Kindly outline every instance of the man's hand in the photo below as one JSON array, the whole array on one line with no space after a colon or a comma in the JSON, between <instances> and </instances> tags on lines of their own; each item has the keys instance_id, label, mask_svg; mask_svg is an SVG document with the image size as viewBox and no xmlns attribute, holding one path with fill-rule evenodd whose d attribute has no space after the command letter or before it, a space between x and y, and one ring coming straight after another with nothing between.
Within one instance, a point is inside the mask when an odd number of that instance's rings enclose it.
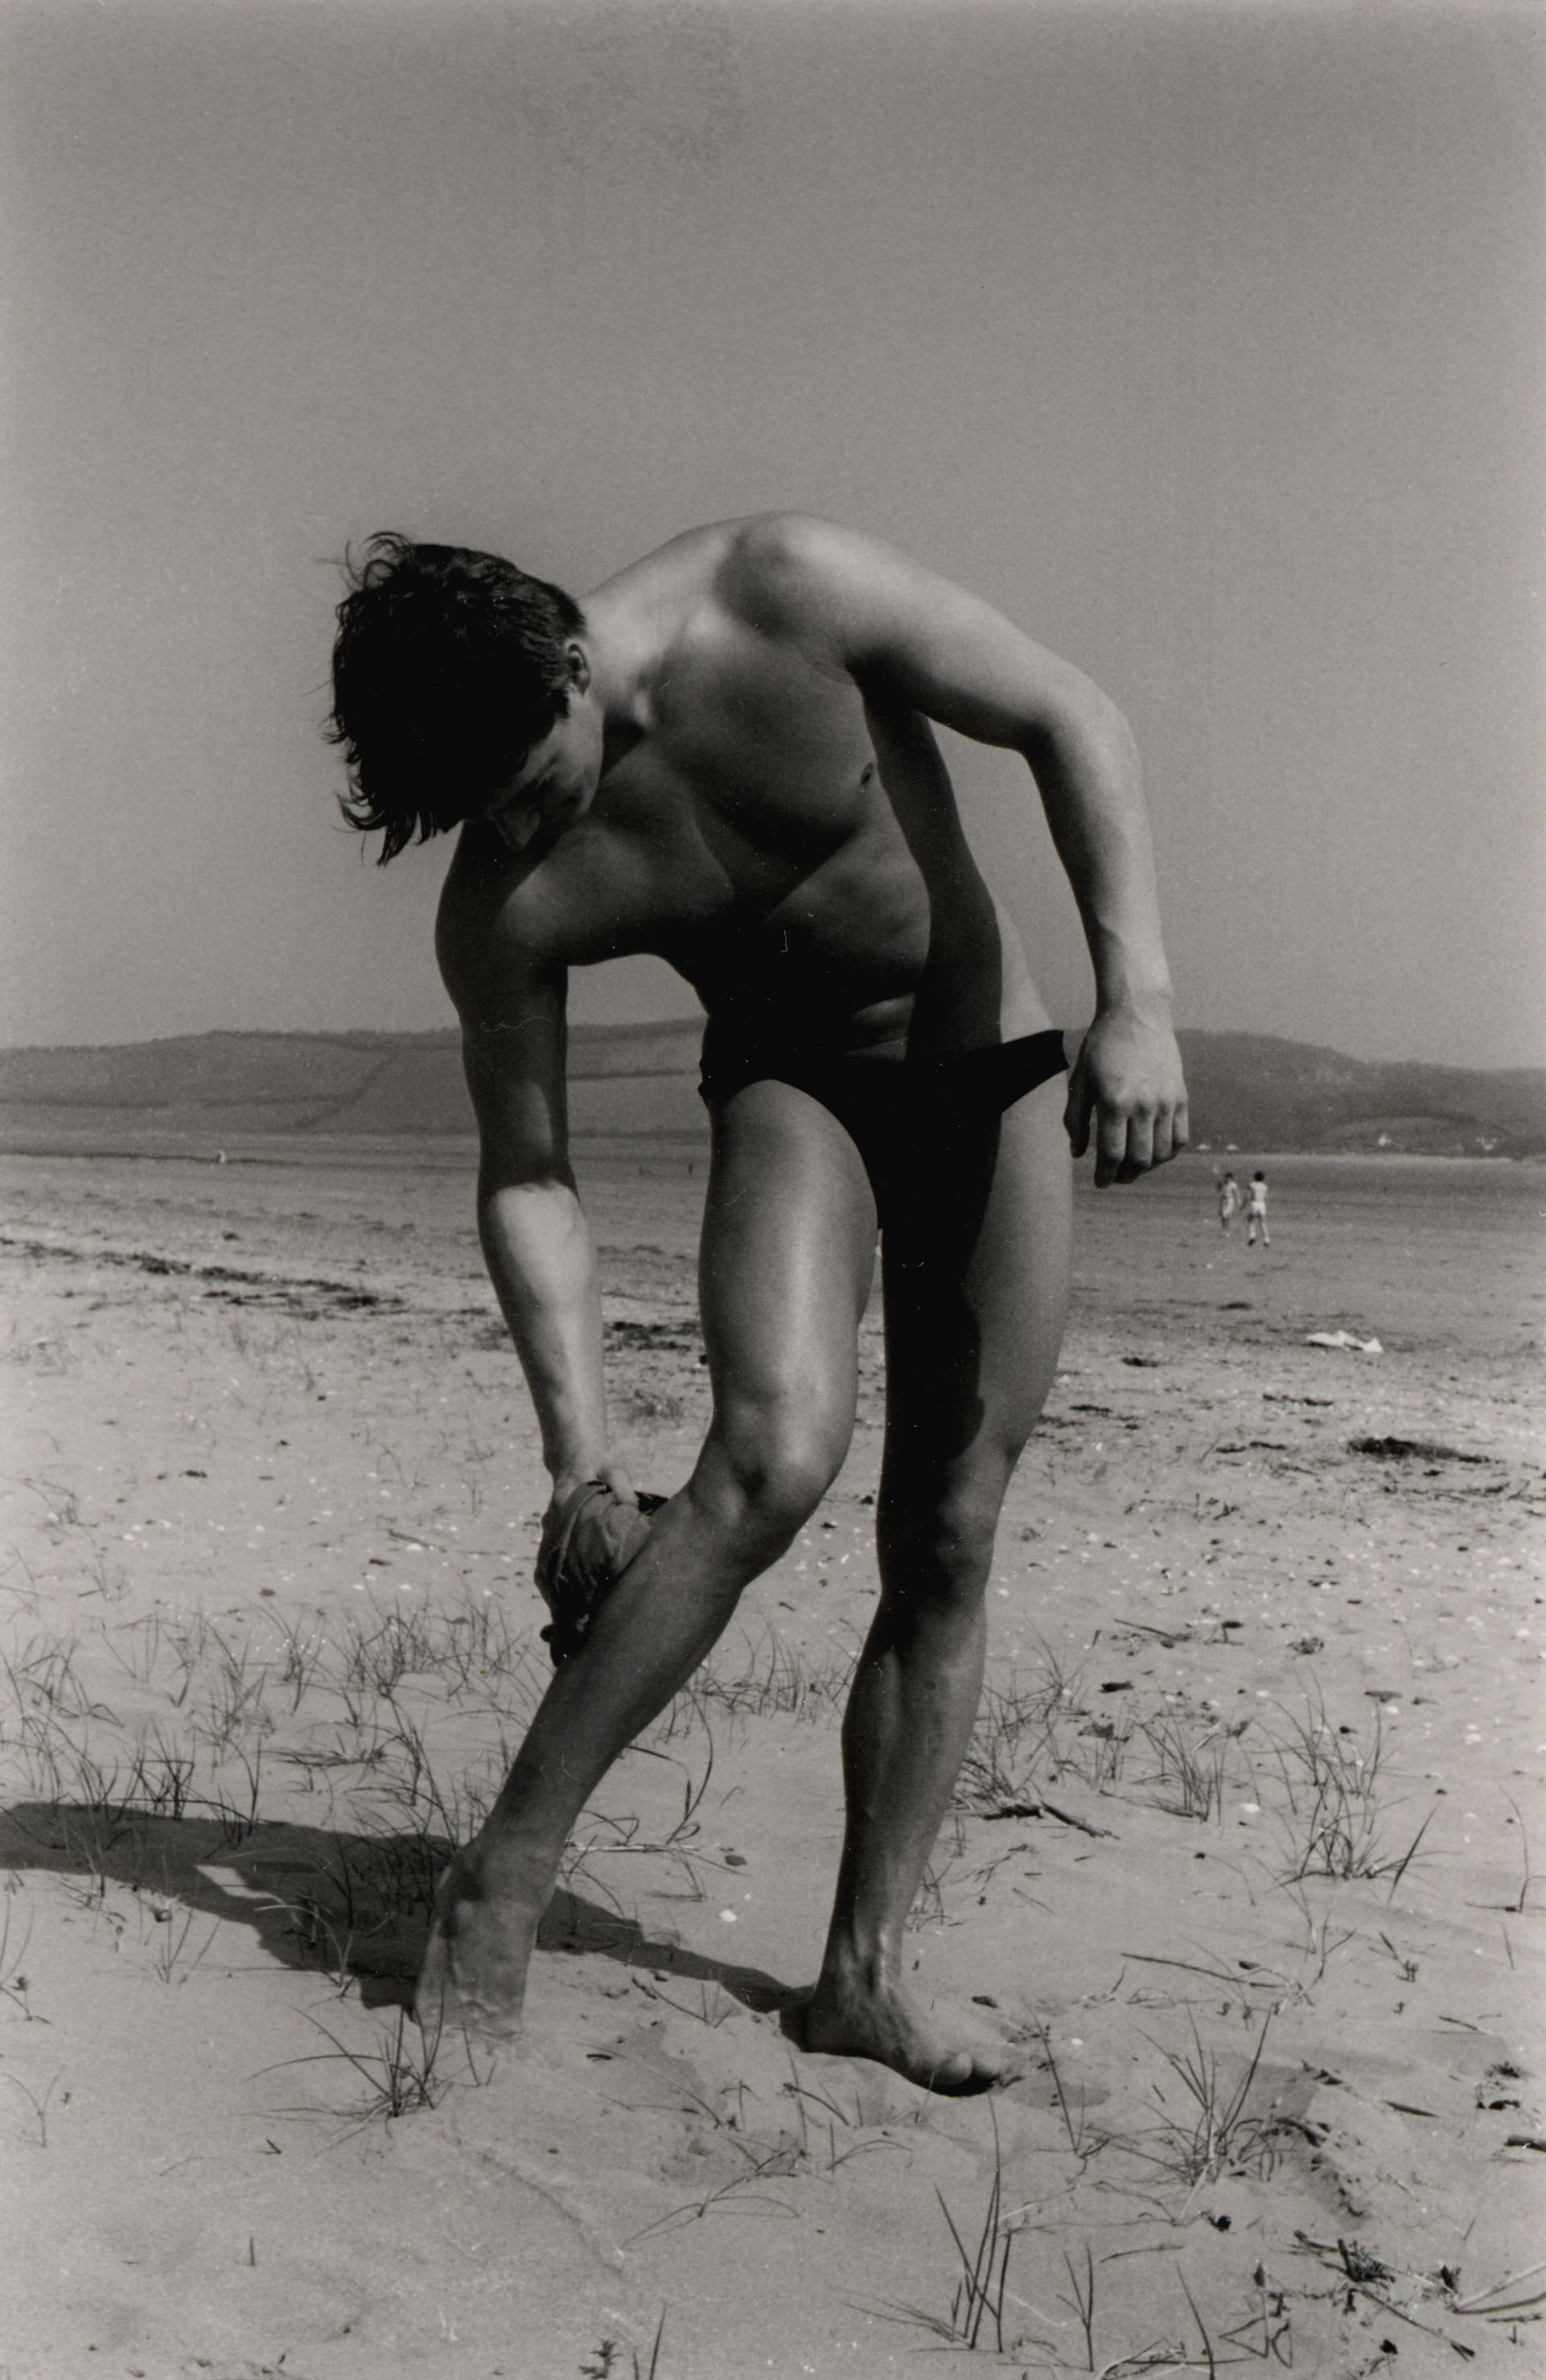
<instances>
[{"instance_id":1,"label":"man's hand","mask_svg":"<svg viewBox=\"0 0 1546 2380\"><path fill-rule=\"evenodd\" d=\"M588 1468L566 1471L554 1476L548 1508L544 1519L544 1536L550 1529L555 1531L576 1493L590 1481L598 1480L606 1486L620 1501L630 1504L637 1503L637 1492L627 1468L621 1462L609 1458Z\"/></svg>"},{"instance_id":2,"label":"man's hand","mask_svg":"<svg viewBox=\"0 0 1546 2380\"><path fill-rule=\"evenodd\" d=\"M1091 1116L1095 1118L1096 1186L1130 1182L1177 1153L1187 1143L1187 1104L1180 1056L1172 1031L1123 1008L1099 1014L1086 1035L1071 1074L1065 1119L1075 1160L1081 1158L1090 1145Z\"/></svg>"},{"instance_id":3,"label":"man's hand","mask_svg":"<svg viewBox=\"0 0 1546 2380\"><path fill-rule=\"evenodd\" d=\"M607 1464L608 1477L592 1476L569 1488L560 1483L544 1521L534 1578L553 1617L542 1633L560 1668L584 1647L595 1615L623 1573L642 1551L650 1535L650 1518L666 1500L650 1493L636 1498L619 1466Z\"/></svg>"}]
</instances>

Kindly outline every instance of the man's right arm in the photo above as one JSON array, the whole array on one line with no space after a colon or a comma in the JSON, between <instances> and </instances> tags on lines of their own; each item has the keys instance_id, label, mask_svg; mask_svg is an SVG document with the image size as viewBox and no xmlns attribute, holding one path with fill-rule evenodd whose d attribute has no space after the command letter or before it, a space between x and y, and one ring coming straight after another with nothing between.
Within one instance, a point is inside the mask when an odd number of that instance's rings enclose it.
<instances>
[{"instance_id":1,"label":"man's right arm","mask_svg":"<svg viewBox=\"0 0 1546 2380\"><path fill-rule=\"evenodd\" d=\"M601 1307L595 1253L568 1160L566 1103L566 972L502 950L489 957L468 947L453 894L443 909L438 942L443 974L461 1017L465 1072L479 1126L478 1223L484 1257L532 1397L555 1502L588 1479L601 1477L629 1498L632 1487L609 1452L603 1374Z\"/></svg>"}]
</instances>

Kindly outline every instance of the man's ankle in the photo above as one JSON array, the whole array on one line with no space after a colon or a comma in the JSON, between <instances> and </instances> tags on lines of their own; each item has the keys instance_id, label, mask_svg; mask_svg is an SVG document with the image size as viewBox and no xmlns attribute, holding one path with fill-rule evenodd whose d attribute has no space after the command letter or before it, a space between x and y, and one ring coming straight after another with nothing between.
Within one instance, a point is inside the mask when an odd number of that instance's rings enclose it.
<instances>
[{"instance_id":1,"label":"man's ankle","mask_svg":"<svg viewBox=\"0 0 1546 2380\"><path fill-rule=\"evenodd\" d=\"M829 1942L815 1989L817 1997L843 2003L870 2002L882 1995L895 1984L896 1961L887 1956L883 1944L861 1945L850 1937Z\"/></svg>"},{"instance_id":2,"label":"man's ankle","mask_svg":"<svg viewBox=\"0 0 1546 2380\"><path fill-rule=\"evenodd\" d=\"M512 1828L507 1830L487 1827L474 1843L458 1856L458 1867L481 1897L498 1899L524 1898L550 1890L562 1858L563 1845L555 1852L546 1841L535 1840Z\"/></svg>"}]
</instances>

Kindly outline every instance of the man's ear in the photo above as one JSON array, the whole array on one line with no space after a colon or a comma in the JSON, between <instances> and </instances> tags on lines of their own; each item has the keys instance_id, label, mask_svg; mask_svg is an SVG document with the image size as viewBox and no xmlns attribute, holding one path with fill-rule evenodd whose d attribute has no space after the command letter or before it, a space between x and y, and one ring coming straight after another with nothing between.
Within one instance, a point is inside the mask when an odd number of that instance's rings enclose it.
<instances>
[{"instance_id":1,"label":"man's ear","mask_svg":"<svg viewBox=\"0 0 1546 2380\"><path fill-rule=\"evenodd\" d=\"M578 641L572 640L566 646L566 658L569 681L573 689L582 695L588 690L591 678L590 665L585 650Z\"/></svg>"}]
</instances>

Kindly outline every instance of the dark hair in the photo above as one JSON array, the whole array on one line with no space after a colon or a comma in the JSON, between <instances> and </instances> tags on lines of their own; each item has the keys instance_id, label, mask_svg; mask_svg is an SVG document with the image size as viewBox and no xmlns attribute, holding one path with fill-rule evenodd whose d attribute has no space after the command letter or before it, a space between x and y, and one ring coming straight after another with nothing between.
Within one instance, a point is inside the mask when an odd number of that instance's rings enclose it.
<instances>
[{"instance_id":1,"label":"dark hair","mask_svg":"<svg viewBox=\"0 0 1546 2380\"><path fill-rule=\"evenodd\" d=\"M329 740L344 747L351 791L339 801L348 823L362 832L385 831L380 864L463 820L505 783L568 707L567 641L585 627L583 613L568 595L495 555L380 533L368 540L363 565L345 557L349 591L337 606Z\"/></svg>"}]
</instances>

